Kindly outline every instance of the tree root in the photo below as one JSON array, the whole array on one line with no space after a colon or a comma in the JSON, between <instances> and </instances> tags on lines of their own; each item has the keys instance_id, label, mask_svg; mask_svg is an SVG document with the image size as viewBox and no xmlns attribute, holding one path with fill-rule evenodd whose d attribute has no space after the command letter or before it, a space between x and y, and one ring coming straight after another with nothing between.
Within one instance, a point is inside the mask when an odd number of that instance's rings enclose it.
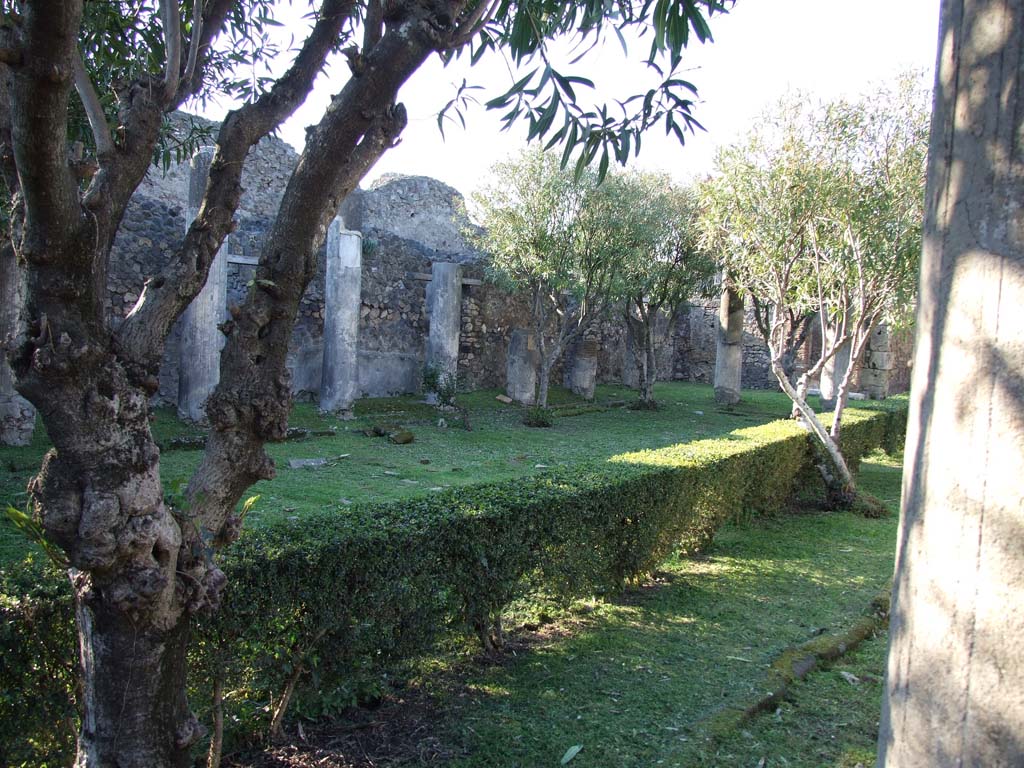
<instances>
[{"instance_id":1,"label":"tree root","mask_svg":"<svg viewBox=\"0 0 1024 768\"><path fill-rule=\"evenodd\" d=\"M874 598L864 616L842 635L824 635L786 650L772 663L766 679L754 689L768 692L742 698L720 709L695 725L695 730L707 740L716 741L728 736L762 712L771 711L781 703L793 683L804 679L811 672L826 663L837 660L886 627L889 620L890 589L886 588Z\"/></svg>"}]
</instances>

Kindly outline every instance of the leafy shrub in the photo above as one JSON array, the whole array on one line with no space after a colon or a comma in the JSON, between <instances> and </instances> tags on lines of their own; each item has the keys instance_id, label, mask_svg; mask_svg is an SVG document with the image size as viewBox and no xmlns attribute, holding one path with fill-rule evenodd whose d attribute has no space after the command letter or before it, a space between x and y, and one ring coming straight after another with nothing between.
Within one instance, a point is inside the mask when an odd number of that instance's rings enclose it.
<instances>
[{"instance_id":1,"label":"leafy shrub","mask_svg":"<svg viewBox=\"0 0 1024 768\"><path fill-rule=\"evenodd\" d=\"M192 705L203 714L216 678L224 682L226 718L240 739L265 731L272 709L290 678L298 679L292 711L309 717L337 711L378 694L384 671L424 650L454 624L475 631L487 648L501 643L500 613L516 598L538 590L562 599L611 593L653 569L675 550L695 551L707 545L723 522L734 515L779 508L808 478L813 455L809 436L791 421L735 431L723 438L623 454L610 460L568 467L513 481L450 489L424 498L351 507L344 512L326 511L249 530L221 559L230 586L223 608L215 617L199 619L191 649ZM67 580L34 561L15 571L0 572L0 681L0 764L40 764L42 756L64 760L73 743L75 649L72 608ZM852 465L873 448L898 445L905 422L904 410L849 411L841 443Z\"/></svg>"},{"instance_id":2,"label":"leafy shrub","mask_svg":"<svg viewBox=\"0 0 1024 768\"><path fill-rule=\"evenodd\" d=\"M533 406L526 410L522 420L523 424L532 428L549 428L553 425L550 409L544 408L537 406Z\"/></svg>"}]
</instances>

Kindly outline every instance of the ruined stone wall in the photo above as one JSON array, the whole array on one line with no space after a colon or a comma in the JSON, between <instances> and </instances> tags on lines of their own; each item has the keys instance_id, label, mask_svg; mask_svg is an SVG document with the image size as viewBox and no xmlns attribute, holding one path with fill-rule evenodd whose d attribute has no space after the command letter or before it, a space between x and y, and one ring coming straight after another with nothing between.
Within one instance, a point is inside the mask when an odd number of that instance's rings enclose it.
<instances>
[{"instance_id":1,"label":"ruined stone wall","mask_svg":"<svg viewBox=\"0 0 1024 768\"><path fill-rule=\"evenodd\" d=\"M484 280L483 258L472 245L472 226L458 191L432 178L389 175L351 194L340 210L347 228L363 234L362 278L358 352L360 394L376 396L420 390L430 324L431 265L436 261L463 264L458 371L463 388L503 387L512 332L530 326L527 298L511 295ZM147 278L157 273L172 255L185 229L188 164L152 169L129 206L112 252L108 312L115 321L131 310ZM265 139L250 152L242 179L243 192L236 231L229 239L227 304L242 304L256 272L255 263L298 155L278 139ZM659 378L711 383L714 367L717 300L685 306L677 315L659 351ZM320 388L323 348L325 259L321 255L318 272L301 303L289 356L293 388L299 398L314 399ZM612 308L584 337L598 347L597 376L599 382L631 381L635 376L635 365L619 308ZM775 388L766 352L749 314L743 349L745 388ZM179 333L177 327L168 340L157 401L169 404L177 400ZM903 362L894 367L892 391L904 388L910 372ZM893 338L894 357L902 361L910 355L906 336ZM574 351L569 349L553 373L552 384L561 384L563 368L571 367Z\"/></svg>"},{"instance_id":2,"label":"ruined stone wall","mask_svg":"<svg viewBox=\"0 0 1024 768\"><path fill-rule=\"evenodd\" d=\"M480 285L464 284L462 296L462 323L460 335L458 371L460 384L468 388L504 388L509 344L513 330L529 327L530 319L529 303L525 297L511 295L495 285L484 282ZM483 280L483 269L471 268L464 273L471 279Z\"/></svg>"},{"instance_id":3,"label":"ruined stone wall","mask_svg":"<svg viewBox=\"0 0 1024 768\"><path fill-rule=\"evenodd\" d=\"M719 301L696 302L679 312L676 326L673 365L673 379L708 384L713 384L716 349L717 320L719 311ZM778 385L771 370L770 358L754 319L752 311L748 309L744 323L743 342L743 362L742 385L744 389L777 389Z\"/></svg>"},{"instance_id":4,"label":"ruined stone wall","mask_svg":"<svg viewBox=\"0 0 1024 768\"><path fill-rule=\"evenodd\" d=\"M457 190L435 179L427 177L386 174L365 189L358 189L350 195L341 206L340 214L349 230L385 232L399 238L417 243L447 260L463 263L474 263L480 255L467 240L467 232L475 230L467 215L462 196Z\"/></svg>"}]
</instances>

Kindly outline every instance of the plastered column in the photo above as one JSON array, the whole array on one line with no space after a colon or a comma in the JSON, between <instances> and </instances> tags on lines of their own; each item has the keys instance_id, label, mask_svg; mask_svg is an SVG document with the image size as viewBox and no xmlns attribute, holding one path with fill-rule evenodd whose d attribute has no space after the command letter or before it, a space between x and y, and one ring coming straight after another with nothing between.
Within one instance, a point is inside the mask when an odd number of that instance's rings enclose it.
<instances>
[{"instance_id":1,"label":"plastered column","mask_svg":"<svg viewBox=\"0 0 1024 768\"><path fill-rule=\"evenodd\" d=\"M225 343L225 337L218 327L226 314L226 297L228 241L226 238L210 267L207 280L202 290L193 300L182 316L180 347L178 401L178 416L184 420L195 422L205 421L205 402L219 382L220 353ZM192 158L186 221L188 226L197 215L204 194L213 152L213 148L202 148Z\"/></svg>"},{"instance_id":2,"label":"plastered column","mask_svg":"<svg viewBox=\"0 0 1024 768\"><path fill-rule=\"evenodd\" d=\"M597 342L590 339L580 341L577 345L573 355L563 374L563 384L574 393L588 400L592 400L595 395L599 348Z\"/></svg>"},{"instance_id":3,"label":"plastered column","mask_svg":"<svg viewBox=\"0 0 1024 768\"><path fill-rule=\"evenodd\" d=\"M903 495L890 626L890 645L879 745L879 765L886 768L1009 767L1024 765L1024 399L1024 23L1024 0L959 0L942 4L939 61L929 153L911 402L904 462Z\"/></svg>"},{"instance_id":4,"label":"plastered column","mask_svg":"<svg viewBox=\"0 0 1024 768\"><path fill-rule=\"evenodd\" d=\"M361 298L362 236L359 232L346 230L341 219L336 217L329 229L327 238L323 364L319 406L321 411L340 415L344 418L351 417L353 404L358 394L358 345Z\"/></svg>"},{"instance_id":5,"label":"plastered column","mask_svg":"<svg viewBox=\"0 0 1024 768\"><path fill-rule=\"evenodd\" d=\"M840 384L850 366L851 345L848 341L839 346L835 353L823 366L820 376L820 390L821 406L823 410L834 410L837 403L836 397Z\"/></svg>"},{"instance_id":6,"label":"plastered column","mask_svg":"<svg viewBox=\"0 0 1024 768\"><path fill-rule=\"evenodd\" d=\"M456 376L457 369L461 323L462 279L462 266L452 262L433 262L432 267L432 275L429 300L430 326L427 347L427 364L436 368L442 376Z\"/></svg>"},{"instance_id":7,"label":"plastered column","mask_svg":"<svg viewBox=\"0 0 1024 768\"><path fill-rule=\"evenodd\" d=\"M715 401L720 404L735 404L741 401L743 328L745 315L743 299L733 287L723 286L719 312L716 327L716 353L714 375L714 391Z\"/></svg>"},{"instance_id":8,"label":"plastered column","mask_svg":"<svg viewBox=\"0 0 1024 768\"><path fill-rule=\"evenodd\" d=\"M507 364L506 394L515 401L523 404L532 405L536 398L537 373L539 365L539 355L531 333L525 329L516 329L512 334L509 345Z\"/></svg>"}]
</instances>

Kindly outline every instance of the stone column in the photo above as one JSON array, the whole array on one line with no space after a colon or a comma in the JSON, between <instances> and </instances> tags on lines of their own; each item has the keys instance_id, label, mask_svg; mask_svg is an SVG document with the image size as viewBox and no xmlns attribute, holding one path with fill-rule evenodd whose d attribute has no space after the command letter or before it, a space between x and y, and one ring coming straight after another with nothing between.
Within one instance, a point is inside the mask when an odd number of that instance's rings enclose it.
<instances>
[{"instance_id":1,"label":"stone column","mask_svg":"<svg viewBox=\"0 0 1024 768\"><path fill-rule=\"evenodd\" d=\"M563 384L574 393L588 400L594 399L598 361L598 346L596 341L588 339L578 343L569 365L566 366L563 378Z\"/></svg>"},{"instance_id":2,"label":"stone column","mask_svg":"<svg viewBox=\"0 0 1024 768\"><path fill-rule=\"evenodd\" d=\"M890 349L890 336L888 328L885 324L879 324L872 333L868 340L860 373L860 390L871 399L884 399L888 396L890 374L892 367L892 355Z\"/></svg>"},{"instance_id":3,"label":"stone column","mask_svg":"<svg viewBox=\"0 0 1024 768\"><path fill-rule=\"evenodd\" d=\"M724 288L721 296L716 335L716 352L714 376L714 391L715 401L720 404L732 405L741 402L743 330L745 316L744 300L736 290L723 284Z\"/></svg>"},{"instance_id":4,"label":"stone column","mask_svg":"<svg viewBox=\"0 0 1024 768\"><path fill-rule=\"evenodd\" d=\"M326 254L326 270L323 345L323 360L319 407L322 412L336 414L344 418L351 418L353 404L358 394L358 341L361 300L362 246L362 235L358 232L346 230L340 216L332 222L328 231Z\"/></svg>"},{"instance_id":5,"label":"stone column","mask_svg":"<svg viewBox=\"0 0 1024 768\"><path fill-rule=\"evenodd\" d=\"M962 0L942 3L939 59L929 151L914 363L890 629L890 644L877 764L886 768L969 766L1024 766L1024 400L1024 334L1021 322L1024 285L1024 0Z\"/></svg>"},{"instance_id":6,"label":"stone column","mask_svg":"<svg viewBox=\"0 0 1024 768\"><path fill-rule=\"evenodd\" d=\"M206 420L205 403L219 381L220 353L226 340L218 325L225 320L228 242L226 238L210 267L205 285L183 314L181 324L178 400L177 408L179 417L185 421L201 422ZM192 158L186 221L189 225L196 216L205 191L213 149L203 148Z\"/></svg>"},{"instance_id":7,"label":"stone column","mask_svg":"<svg viewBox=\"0 0 1024 768\"><path fill-rule=\"evenodd\" d=\"M427 364L436 368L441 376L456 376L457 370L461 325L462 271L461 265L451 262L433 262L429 302L430 324L426 360Z\"/></svg>"},{"instance_id":8,"label":"stone column","mask_svg":"<svg viewBox=\"0 0 1024 768\"><path fill-rule=\"evenodd\" d=\"M622 364L620 381L622 385L634 390L640 388L640 372L634 351L635 347L633 336L627 328L623 335L622 358Z\"/></svg>"},{"instance_id":9,"label":"stone column","mask_svg":"<svg viewBox=\"0 0 1024 768\"><path fill-rule=\"evenodd\" d=\"M821 371L819 388L820 390L821 408L826 411L834 410L837 403L836 397L840 384L850 366L851 346L847 341L839 347L833 356L826 362Z\"/></svg>"},{"instance_id":10,"label":"stone column","mask_svg":"<svg viewBox=\"0 0 1024 768\"><path fill-rule=\"evenodd\" d=\"M22 446L31 443L35 419L35 411L31 404L16 392L13 373L8 364L6 350L7 340L15 334L24 295L24 283L21 271L17 268L16 257L11 247L0 248L0 445Z\"/></svg>"},{"instance_id":11,"label":"stone column","mask_svg":"<svg viewBox=\"0 0 1024 768\"><path fill-rule=\"evenodd\" d=\"M509 346L507 362L507 381L506 392L508 396L517 402L531 406L535 401L539 355L531 333L525 329L516 329L512 334Z\"/></svg>"}]
</instances>

